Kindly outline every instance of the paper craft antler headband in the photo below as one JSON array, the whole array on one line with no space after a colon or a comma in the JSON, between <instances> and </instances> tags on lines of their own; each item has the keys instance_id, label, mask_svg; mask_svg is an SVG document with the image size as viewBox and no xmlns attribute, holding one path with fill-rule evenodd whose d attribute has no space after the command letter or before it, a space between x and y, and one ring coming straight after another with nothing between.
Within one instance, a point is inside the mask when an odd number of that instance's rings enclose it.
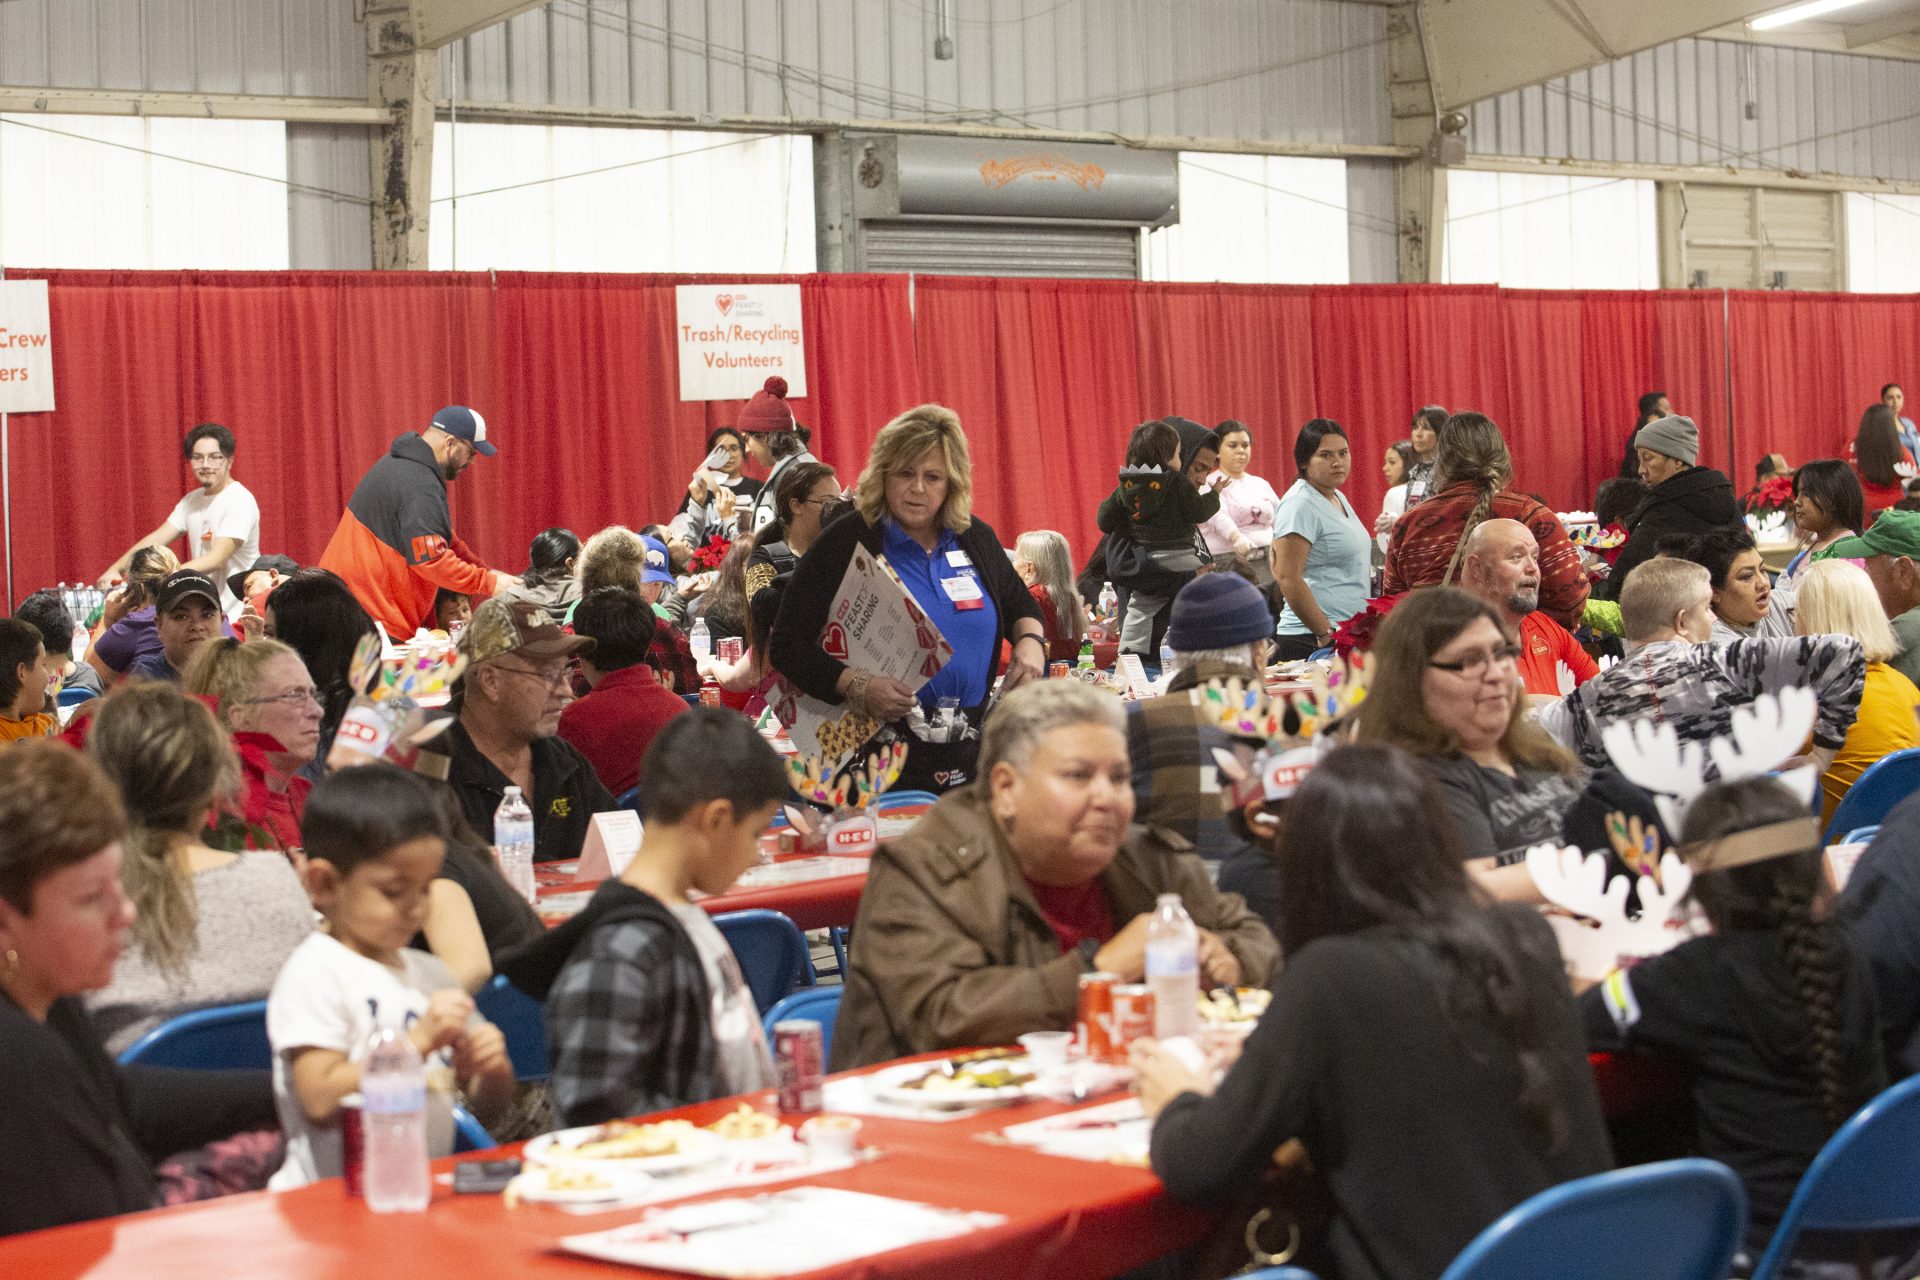
<instances>
[{"instance_id":1,"label":"paper craft antler headband","mask_svg":"<svg viewBox=\"0 0 1920 1280\"><path fill-rule=\"evenodd\" d=\"M1366 697L1364 658L1356 654L1351 663L1337 658L1327 670L1311 669L1309 688L1282 699L1269 696L1260 680L1244 681L1236 677L1212 680L1189 691L1194 704L1205 709L1214 725L1235 738L1258 740L1262 745L1254 752L1216 750L1215 757L1236 808L1257 797L1273 802L1291 797L1320 754L1313 740Z\"/></svg>"},{"instance_id":2,"label":"paper craft antler headband","mask_svg":"<svg viewBox=\"0 0 1920 1280\"><path fill-rule=\"evenodd\" d=\"M870 754L864 762L834 776L826 758L818 755L800 756L788 759L787 768L795 791L808 801L827 806L836 812L844 808L863 810L898 781L909 748L905 741L895 741Z\"/></svg>"}]
</instances>

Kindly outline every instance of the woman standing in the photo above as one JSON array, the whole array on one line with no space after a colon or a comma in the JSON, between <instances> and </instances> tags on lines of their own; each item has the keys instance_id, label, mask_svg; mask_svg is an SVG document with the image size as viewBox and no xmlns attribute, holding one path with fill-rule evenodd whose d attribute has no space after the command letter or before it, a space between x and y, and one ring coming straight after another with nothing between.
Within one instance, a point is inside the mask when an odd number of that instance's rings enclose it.
<instances>
[{"instance_id":1,"label":"woman standing","mask_svg":"<svg viewBox=\"0 0 1920 1280\"><path fill-rule=\"evenodd\" d=\"M821 513L841 492L835 469L819 461L805 461L785 469L775 498L776 514L773 520L756 534L754 550L746 569L746 595L749 600L768 587L780 576L791 572L798 560L812 545L822 529Z\"/></svg>"},{"instance_id":2,"label":"woman standing","mask_svg":"<svg viewBox=\"0 0 1920 1280\"><path fill-rule=\"evenodd\" d=\"M1293 451L1299 477L1284 496L1276 515L1271 557L1273 576L1285 602L1278 626L1277 658L1283 661L1304 658L1329 644L1335 627L1365 607L1369 587L1371 539L1366 527L1339 491L1351 472L1349 439L1339 424L1327 419L1312 419L1299 431Z\"/></svg>"},{"instance_id":3,"label":"woman standing","mask_svg":"<svg viewBox=\"0 0 1920 1280\"><path fill-rule=\"evenodd\" d=\"M1801 530L1801 546L1777 581L1776 588L1791 590L1819 553L1843 537L1857 536L1865 528L1865 497L1857 475L1851 467L1837 459L1820 459L1803 464L1793 475L1793 509L1796 526Z\"/></svg>"},{"instance_id":4,"label":"woman standing","mask_svg":"<svg viewBox=\"0 0 1920 1280\"><path fill-rule=\"evenodd\" d=\"M1221 496L1221 510L1200 526L1210 552L1217 561L1226 557L1245 567L1248 577L1263 589L1272 585L1269 551L1274 535L1274 522L1280 499L1268 481L1249 472L1252 450L1250 430L1240 421L1227 419L1216 428L1219 468L1210 478L1211 489Z\"/></svg>"},{"instance_id":5,"label":"woman standing","mask_svg":"<svg viewBox=\"0 0 1920 1280\"><path fill-rule=\"evenodd\" d=\"M1011 562L1040 609L1050 661L1075 661L1086 634L1085 607L1075 586L1069 546L1064 536L1054 530L1036 530L1020 534Z\"/></svg>"},{"instance_id":6,"label":"woman standing","mask_svg":"<svg viewBox=\"0 0 1920 1280\"><path fill-rule=\"evenodd\" d=\"M1877 403L1866 409L1861 418L1854 443L1854 468L1860 481L1868 513L1875 513L1892 507L1905 497L1905 481L1915 474L1915 461L1901 442L1896 417L1884 404Z\"/></svg>"},{"instance_id":7,"label":"woman standing","mask_svg":"<svg viewBox=\"0 0 1920 1280\"><path fill-rule=\"evenodd\" d=\"M795 569L771 637L771 665L809 696L864 713L910 744L899 786L943 792L971 781L980 739L928 741L907 724L916 703L930 720L943 698L954 699L975 732L982 722L1002 641L1012 644L1003 693L1044 675L1047 658L1040 610L1013 568L993 529L972 514L970 456L959 418L943 405L924 405L908 410L880 430L856 488L856 511L828 526ZM827 613L857 547L883 557L952 648L952 658L917 691L891 676L851 667L822 648Z\"/></svg>"},{"instance_id":8,"label":"woman standing","mask_svg":"<svg viewBox=\"0 0 1920 1280\"><path fill-rule=\"evenodd\" d=\"M1409 441L1414 456L1405 476L1407 487L1405 506L1412 507L1435 491L1438 485L1434 482L1439 456L1439 434L1449 417L1447 410L1439 405L1426 405L1416 412L1410 425Z\"/></svg>"},{"instance_id":9,"label":"woman standing","mask_svg":"<svg viewBox=\"0 0 1920 1280\"><path fill-rule=\"evenodd\" d=\"M313 931L314 909L291 864L279 852L237 853L213 849L204 843L208 815L238 783L237 763L228 737L203 703L164 684L146 683L119 692L105 701L90 725L86 750L117 787L128 818L119 880L136 910L132 943L115 968L112 983L88 997L88 1005L107 1051L117 1055L162 1022L193 1009L265 999L286 957Z\"/></svg>"},{"instance_id":10,"label":"woman standing","mask_svg":"<svg viewBox=\"0 0 1920 1280\"><path fill-rule=\"evenodd\" d=\"M745 532L756 533L777 515L776 497L782 478L791 467L816 460L808 450L810 431L796 422L787 399L787 381L777 376L768 378L764 386L743 408L735 425L753 462L770 470L753 499L747 520L740 526Z\"/></svg>"},{"instance_id":11,"label":"woman standing","mask_svg":"<svg viewBox=\"0 0 1920 1280\"><path fill-rule=\"evenodd\" d=\"M1383 499L1382 509L1374 524L1377 545L1383 557L1389 545L1393 525L1407 508L1407 478L1414 464L1414 454L1410 440L1401 440L1389 446L1384 456L1382 469L1388 488Z\"/></svg>"},{"instance_id":12,"label":"woman standing","mask_svg":"<svg viewBox=\"0 0 1920 1280\"><path fill-rule=\"evenodd\" d=\"M745 476L742 469L745 456L745 438L736 427L719 427L710 432L706 441L708 454L687 485L687 493L670 525L673 534L696 551L714 534L730 537L741 515L747 511L762 488L760 482ZM716 468L708 464L716 457L720 460Z\"/></svg>"}]
</instances>

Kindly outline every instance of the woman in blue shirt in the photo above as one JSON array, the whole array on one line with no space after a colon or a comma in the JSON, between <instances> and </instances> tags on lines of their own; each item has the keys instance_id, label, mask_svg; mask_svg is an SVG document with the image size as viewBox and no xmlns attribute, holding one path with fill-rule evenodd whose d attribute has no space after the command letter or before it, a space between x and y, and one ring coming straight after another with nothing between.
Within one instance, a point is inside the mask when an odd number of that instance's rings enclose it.
<instances>
[{"instance_id":1,"label":"woman in blue shirt","mask_svg":"<svg viewBox=\"0 0 1920 1280\"><path fill-rule=\"evenodd\" d=\"M972 780L978 736L958 741L928 741L908 722L916 703L931 723L943 699L953 699L976 735L992 690L995 663L1003 640L1012 644L1004 691L1044 675L1047 653L1040 610L1013 568L994 529L972 514L970 456L957 414L940 405L923 405L902 414L879 432L856 488L856 509L824 530L796 567L774 625L770 648L772 666L804 692L832 704L847 703L883 723L881 733L908 741L907 759L898 787L944 792ZM882 556L953 650L952 658L917 691L890 675L853 668L827 653L820 642L829 610L857 546Z\"/></svg>"},{"instance_id":2,"label":"woman in blue shirt","mask_svg":"<svg viewBox=\"0 0 1920 1280\"><path fill-rule=\"evenodd\" d=\"M1338 490L1351 473L1350 445L1341 425L1328 419L1313 419L1300 429L1293 451L1299 477L1283 497L1275 517L1272 556L1274 577L1286 604L1278 624L1277 659L1302 659L1328 643L1335 628L1365 606L1369 587L1372 543L1370 530Z\"/></svg>"}]
</instances>

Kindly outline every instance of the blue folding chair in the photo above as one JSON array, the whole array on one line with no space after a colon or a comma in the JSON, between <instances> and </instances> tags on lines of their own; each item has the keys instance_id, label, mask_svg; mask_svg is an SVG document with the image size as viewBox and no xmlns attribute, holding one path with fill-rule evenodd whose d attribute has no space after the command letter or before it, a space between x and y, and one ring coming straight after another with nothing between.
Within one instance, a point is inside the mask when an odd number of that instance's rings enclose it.
<instances>
[{"instance_id":1,"label":"blue folding chair","mask_svg":"<svg viewBox=\"0 0 1920 1280\"><path fill-rule=\"evenodd\" d=\"M1753 1280L1771 1280L1790 1262L1797 1236L1803 1231L1867 1231L1920 1226L1920 1075L1886 1089L1852 1117L1828 1140L1801 1180L1753 1275Z\"/></svg>"},{"instance_id":2,"label":"blue folding chair","mask_svg":"<svg viewBox=\"0 0 1920 1280\"><path fill-rule=\"evenodd\" d=\"M57 697L57 705L62 708L72 707L99 696L93 689L82 687L63 687Z\"/></svg>"},{"instance_id":3,"label":"blue folding chair","mask_svg":"<svg viewBox=\"0 0 1920 1280\"><path fill-rule=\"evenodd\" d=\"M1886 755L1863 771L1841 801L1826 829L1824 842L1831 845L1841 833L1881 823L1896 805L1920 787L1920 747L1899 750Z\"/></svg>"},{"instance_id":4,"label":"blue folding chair","mask_svg":"<svg viewBox=\"0 0 1920 1280\"><path fill-rule=\"evenodd\" d=\"M637 811L639 789L637 785L622 793L617 799L616 804L619 809L633 811Z\"/></svg>"},{"instance_id":5,"label":"blue folding chair","mask_svg":"<svg viewBox=\"0 0 1920 1280\"><path fill-rule=\"evenodd\" d=\"M715 915L714 922L734 951L759 1010L763 1012L794 991L815 984L815 975L805 937L791 919L781 913L764 908Z\"/></svg>"},{"instance_id":6,"label":"blue folding chair","mask_svg":"<svg viewBox=\"0 0 1920 1280\"><path fill-rule=\"evenodd\" d=\"M1519 1276L1550 1276L1557 1280L1723 1280L1747 1226L1747 1203L1739 1178L1723 1164L1706 1159L1688 1158L1618 1170L1575 1180L1533 1195L1480 1233L1443 1273L1442 1280L1506 1280Z\"/></svg>"},{"instance_id":7,"label":"blue folding chair","mask_svg":"<svg viewBox=\"0 0 1920 1280\"><path fill-rule=\"evenodd\" d=\"M176 1016L146 1034L120 1054L119 1063L195 1069L272 1069L273 1054L267 1033L265 1000L201 1009Z\"/></svg>"},{"instance_id":8,"label":"blue folding chair","mask_svg":"<svg viewBox=\"0 0 1920 1280\"><path fill-rule=\"evenodd\" d=\"M495 975L475 997L476 1008L482 1016L502 1031L517 1081L546 1081L550 1073L550 1058L542 1004L523 993L503 975Z\"/></svg>"},{"instance_id":9,"label":"blue folding chair","mask_svg":"<svg viewBox=\"0 0 1920 1280\"><path fill-rule=\"evenodd\" d=\"M456 1105L453 1110L455 1133L454 1153L492 1150L498 1145L486 1128L464 1107Z\"/></svg>"},{"instance_id":10,"label":"blue folding chair","mask_svg":"<svg viewBox=\"0 0 1920 1280\"><path fill-rule=\"evenodd\" d=\"M1849 844L1856 843L1870 843L1877 835L1880 828L1880 823L1868 826L1860 827L1847 832L1841 842Z\"/></svg>"},{"instance_id":11,"label":"blue folding chair","mask_svg":"<svg viewBox=\"0 0 1920 1280\"><path fill-rule=\"evenodd\" d=\"M768 1042L772 1042L774 1026L779 1022L794 1019L811 1019L822 1025L822 1060L830 1058L831 1044L844 987L839 985L808 988L782 999L765 1013L763 1023Z\"/></svg>"}]
</instances>

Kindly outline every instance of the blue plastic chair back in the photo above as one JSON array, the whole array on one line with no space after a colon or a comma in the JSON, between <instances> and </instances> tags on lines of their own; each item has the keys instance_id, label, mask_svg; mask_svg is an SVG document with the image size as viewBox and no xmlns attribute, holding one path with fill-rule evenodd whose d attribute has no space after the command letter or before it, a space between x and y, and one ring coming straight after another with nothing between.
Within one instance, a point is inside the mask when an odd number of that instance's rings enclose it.
<instances>
[{"instance_id":1,"label":"blue plastic chair back","mask_svg":"<svg viewBox=\"0 0 1920 1280\"><path fill-rule=\"evenodd\" d=\"M830 1058L833 1035L844 987L837 985L807 988L779 1001L764 1014L763 1024L769 1045L772 1045L774 1024L784 1020L803 1019L817 1021L822 1025L822 1060Z\"/></svg>"},{"instance_id":2,"label":"blue plastic chair back","mask_svg":"<svg viewBox=\"0 0 1920 1280\"><path fill-rule=\"evenodd\" d=\"M520 991L503 975L495 975L475 997L476 1008L481 1015L501 1030L516 1078L521 1081L545 1081L550 1075L550 1060L543 1005Z\"/></svg>"},{"instance_id":3,"label":"blue plastic chair back","mask_svg":"<svg viewBox=\"0 0 1920 1280\"><path fill-rule=\"evenodd\" d=\"M119 1063L195 1069L272 1069L273 1055L267 1032L265 1001L253 1002L195 1010L175 1017L144 1035L120 1054Z\"/></svg>"},{"instance_id":4,"label":"blue plastic chair back","mask_svg":"<svg viewBox=\"0 0 1920 1280\"><path fill-rule=\"evenodd\" d=\"M1753 1275L1754 1280L1771 1280L1790 1260L1796 1236L1804 1230L1873 1230L1920 1225L1920 1076L1914 1076L1882 1092L1846 1122L1822 1148L1801 1181Z\"/></svg>"},{"instance_id":5,"label":"blue plastic chair back","mask_svg":"<svg viewBox=\"0 0 1920 1280\"><path fill-rule=\"evenodd\" d=\"M1863 772L1843 797L1826 829L1824 843L1834 843L1840 834L1862 827L1880 824L1898 803L1920 788L1920 746L1892 752L1874 763Z\"/></svg>"},{"instance_id":6,"label":"blue plastic chair back","mask_svg":"<svg viewBox=\"0 0 1920 1280\"><path fill-rule=\"evenodd\" d=\"M721 914L712 919L734 951L758 1010L763 1013L798 988L814 985L815 976L805 937L791 919L781 913L764 908Z\"/></svg>"},{"instance_id":7,"label":"blue plastic chair back","mask_svg":"<svg viewBox=\"0 0 1920 1280\"><path fill-rule=\"evenodd\" d=\"M619 809L631 811L637 811L639 789L637 785L622 793L617 799L616 804Z\"/></svg>"},{"instance_id":8,"label":"blue plastic chair back","mask_svg":"<svg viewBox=\"0 0 1920 1280\"><path fill-rule=\"evenodd\" d=\"M72 707L99 696L93 689L81 687L63 687L57 697L57 705L62 708Z\"/></svg>"},{"instance_id":9,"label":"blue plastic chair back","mask_svg":"<svg viewBox=\"0 0 1920 1280\"><path fill-rule=\"evenodd\" d=\"M466 1108L456 1105L453 1110L455 1133L454 1153L492 1150L498 1145L492 1136Z\"/></svg>"},{"instance_id":10,"label":"blue plastic chair back","mask_svg":"<svg viewBox=\"0 0 1920 1280\"><path fill-rule=\"evenodd\" d=\"M1868 826L1860 827L1847 832L1841 843L1870 843L1877 835L1880 829L1880 823Z\"/></svg>"},{"instance_id":11,"label":"blue plastic chair back","mask_svg":"<svg viewBox=\"0 0 1920 1280\"><path fill-rule=\"evenodd\" d=\"M1723 1280L1747 1226L1747 1204L1742 1184L1729 1168L1715 1161L1692 1158L1634 1167L1578 1179L1534 1195L1485 1229L1449 1266L1441 1280L1509 1280L1513 1277L1551 1277L1555 1280Z\"/></svg>"}]
</instances>

